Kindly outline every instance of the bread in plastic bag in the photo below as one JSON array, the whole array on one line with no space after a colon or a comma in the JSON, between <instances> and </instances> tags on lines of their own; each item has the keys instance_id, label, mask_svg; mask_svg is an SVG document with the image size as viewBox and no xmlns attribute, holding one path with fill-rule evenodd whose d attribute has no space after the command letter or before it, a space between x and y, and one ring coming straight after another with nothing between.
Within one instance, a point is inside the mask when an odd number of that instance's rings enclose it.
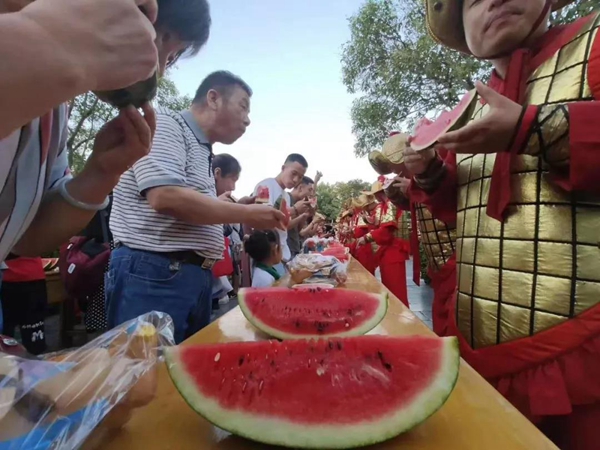
<instances>
[{"instance_id":1,"label":"bread in plastic bag","mask_svg":"<svg viewBox=\"0 0 600 450\"><path fill-rule=\"evenodd\" d=\"M142 407L151 402L156 394L158 362L161 355L161 347L174 345L172 318L165 314L154 312L139 317L105 333L81 348L37 357L21 357L0 352L0 450L35 449L76 449L86 442L86 448L100 448L105 437L118 430L128 422L136 408Z\"/></svg>"},{"instance_id":2,"label":"bread in plastic bag","mask_svg":"<svg viewBox=\"0 0 600 450\"><path fill-rule=\"evenodd\" d=\"M343 284L347 281L347 271L348 263L343 263L333 256L326 256L316 253L312 254L300 254L287 264L292 280L297 281L297 284L303 283L316 284L323 283L336 285ZM296 277L296 274L306 274L308 276Z\"/></svg>"}]
</instances>

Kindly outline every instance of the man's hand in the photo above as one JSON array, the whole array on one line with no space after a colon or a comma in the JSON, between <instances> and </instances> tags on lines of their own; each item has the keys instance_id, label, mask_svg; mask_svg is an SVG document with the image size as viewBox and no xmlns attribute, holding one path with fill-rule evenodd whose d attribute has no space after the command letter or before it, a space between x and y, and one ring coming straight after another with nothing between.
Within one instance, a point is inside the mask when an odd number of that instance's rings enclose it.
<instances>
[{"instance_id":1,"label":"man's hand","mask_svg":"<svg viewBox=\"0 0 600 450\"><path fill-rule=\"evenodd\" d=\"M299 215L310 212L311 208L310 201L301 201L294 204L294 207L298 214Z\"/></svg>"},{"instance_id":2,"label":"man's hand","mask_svg":"<svg viewBox=\"0 0 600 450\"><path fill-rule=\"evenodd\" d=\"M257 196L247 196L238 200L238 204L247 205L255 204Z\"/></svg>"},{"instance_id":3,"label":"man's hand","mask_svg":"<svg viewBox=\"0 0 600 450\"><path fill-rule=\"evenodd\" d=\"M285 224L285 217L282 212L270 206L262 205L248 205L245 218L244 223L254 229L276 229L285 230L288 228Z\"/></svg>"},{"instance_id":4,"label":"man's hand","mask_svg":"<svg viewBox=\"0 0 600 450\"><path fill-rule=\"evenodd\" d=\"M446 134L439 138L439 144L444 146L449 151L462 154L495 153L508 151L512 140L515 134L523 110L522 106L503 96L482 83L477 82L477 91L490 107L489 112L482 118L472 122L463 128Z\"/></svg>"},{"instance_id":5,"label":"man's hand","mask_svg":"<svg viewBox=\"0 0 600 450\"><path fill-rule=\"evenodd\" d=\"M87 90L109 90L127 87L139 81L146 80L156 71L158 63L158 53L154 42L156 35L153 24L156 20L158 11L157 0L37 0L22 11L27 17L44 30L50 40L55 41L55 48L61 59L71 62L81 73Z\"/></svg>"},{"instance_id":6,"label":"man's hand","mask_svg":"<svg viewBox=\"0 0 600 450\"><path fill-rule=\"evenodd\" d=\"M218 197L220 200L232 203L235 203L231 196L231 191L230 193L229 191L222 194Z\"/></svg>"},{"instance_id":7,"label":"man's hand","mask_svg":"<svg viewBox=\"0 0 600 450\"><path fill-rule=\"evenodd\" d=\"M366 239L363 237L362 237L357 240L357 247L358 247L362 246L366 244Z\"/></svg>"},{"instance_id":8,"label":"man's hand","mask_svg":"<svg viewBox=\"0 0 600 450\"><path fill-rule=\"evenodd\" d=\"M156 126L156 118L154 109L147 103L143 108L144 116L132 106L123 109L116 118L107 123L97 134L93 151L83 172L95 172L116 180L136 162L150 152L153 137Z\"/></svg>"},{"instance_id":9,"label":"man's hand","mask_svg":"<svg viewBox=\"0 0 600 450\"><path fill-rule=\"evenodd\" d=\"M406 167L409 172L416 176L421 175L426 172L431 162L437 155L436 151L433 149L429 149L417 152L408 146L404 149L404 162Z\"/></svg>"},{"instance_id":10,"label":"man's hand","mask_svg":"<svg viewBox=\"0 0 600 450\"><path fill-rule=\"evenodd\" d=\"M394 178L393 187L399 188L403 195L407 195L410 184L410 180L407 178L401 177L399 176Z\"/></svg>"},{"instance_id":11,"label":"man's hand","mask_svg":"<svg viewBox=\"0 0 600 450\"><path fill-rule=\"evenodd\" d=\"M318 171L315 177L314 182L315 185L319 183L323 176L322 172Z\"/></svg>"}]
</instances>

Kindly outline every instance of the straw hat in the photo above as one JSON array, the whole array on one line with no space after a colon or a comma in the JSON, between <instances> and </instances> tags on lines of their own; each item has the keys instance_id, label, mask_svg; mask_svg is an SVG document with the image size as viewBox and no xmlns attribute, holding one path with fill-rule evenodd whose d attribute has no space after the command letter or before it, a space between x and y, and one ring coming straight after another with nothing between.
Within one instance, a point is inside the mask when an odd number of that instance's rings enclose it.
<instances>
[{"instance_id":1,"label":"straw hat","mask_svg":"<svg viewBox=\"0 0 600 450\"><path fill-rule=\"evenodd\" d=\"M370 191L363 191L362 194L369 196L373 196L378 193L383 191L385 188L384 184L386 180L385 176L380 176L376 182L372 184L371 189Z\"/></svg>"},{"instance_id":2,"label":"straw hat","mask_svg":"<svg viewBox=\"0 0 600 450\"><path fill-rule=\"evenodd\" d=\"M369 205L370 205L377 202L376 198L372 195L367 193L363 193L357 198L353 199L353 205L352 205L354 209L362 209Z\"/></svg>"},{"instance_id":3,"label":"straw hat","mask_svg":"<svg viewBox=\"0 0 600 450\"><path fill-rule=\"evenodd\" d=\"M467 54L471 53L466 42L462 21L462 6L463 2L458 0L425 0L426 5L427 27L430 34L438 43ZM554 11L558 10L575 1L573 0L558 0L553 7Z\"/></svg>"}]
</instances>

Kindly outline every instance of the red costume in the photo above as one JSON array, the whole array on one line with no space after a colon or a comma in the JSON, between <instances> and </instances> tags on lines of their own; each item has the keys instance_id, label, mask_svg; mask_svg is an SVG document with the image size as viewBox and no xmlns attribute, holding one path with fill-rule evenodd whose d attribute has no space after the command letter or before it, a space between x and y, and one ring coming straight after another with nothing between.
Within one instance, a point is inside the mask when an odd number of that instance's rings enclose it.
<instances>
[{"instance_id":1,"label":"red costume","mask_svg":"<svg viewBox=\"0 0 600 450\"><path fill-rule=\"evenodd\" d=\"M494 72L490 84L493 89L525 107L518 129L508 151L496 154L457 155L433 162L427 172L413 182L412 199L427 205L435 217L448 223L457 218L457 251L458 290L450 320L450 331L459 337L462 356L528 417L535 421L563 449L591 450L600 448L600 257L598 226L600 215L600 95L600 39L596 37L600 18L596 14L568 26L552 28L534 49L513 52L506 77L502 79ZM429 15L429 27L434 34L443 24L440 18ZM472 119L482 118L489 106L480 103ZM455 22L458 37L462 23Z\"/></svg>"},{"instance_id":2,"label":"red costume","mask_svg":"<svg viewBox=\"0 0 600 450\"><path fill-rule=\"evenodd\" d=\"M406 260L409 259L410 251L410 245L409 241L402 239L400 234L402 230L401 225L403 212L386 199L380 203L375 211L375 224L374 228L367 236L367 240L375 243L377 246L375 257L375 264L380 267L382 283L399 299L409 308L406 278Z\"/></svg>"},{"instance_id":3,"label":"red costume","mask_svg":"<svg viewBox=\"0 0 600 450\"><path fill-rule=\"evenodd\" d=\"M366 213L357 209L354 216L354 242L350 248L353 256L358 262L362 264L365 269L374 275L377 265L376 266L375 254L371 243L367 242L363 245L357 245L357 241L362 238L365 238L372 228L372 226L366 218Z\"/></svg>"}]
</instances>

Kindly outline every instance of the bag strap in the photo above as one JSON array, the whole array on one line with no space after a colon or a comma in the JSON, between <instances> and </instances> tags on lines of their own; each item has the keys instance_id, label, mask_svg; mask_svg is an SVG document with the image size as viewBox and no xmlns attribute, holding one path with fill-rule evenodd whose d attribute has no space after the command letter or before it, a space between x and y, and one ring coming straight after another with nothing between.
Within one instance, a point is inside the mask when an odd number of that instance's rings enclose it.
<instances>
[{"instance_id":1,"label":"bag strap","mask_svg":"<svg viewBox=\"0 0 600 450\"><path fill-rule=\"evenodd\" d=\"M110 241L107 221L108 223L108 213L106 209L99 211L99 216L101 224L103 238L103 242L105 243L109 243Z\"/></svg>"}]
</instances>

